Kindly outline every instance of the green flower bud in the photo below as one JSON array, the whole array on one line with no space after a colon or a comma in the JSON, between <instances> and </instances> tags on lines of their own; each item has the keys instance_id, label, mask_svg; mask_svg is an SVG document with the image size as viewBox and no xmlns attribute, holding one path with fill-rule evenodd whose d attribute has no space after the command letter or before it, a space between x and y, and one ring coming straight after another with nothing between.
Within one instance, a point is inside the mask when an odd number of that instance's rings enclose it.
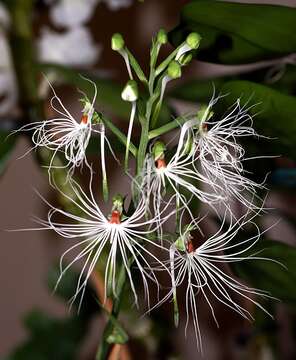
<instances>
[{"instance_id":1,"label":"green flower bud","mask_svg":"<svg viewBox=\"0 0 296 360\"><path fill-rule=\"evenodd\" d=\"M157 42L160 44L166 44L168 40L167 37L167 33L162 29L160 29L157 35Z\"/></svg>"},{"instance_id":2,"label":"green flower bud","mask_svg":"<svg viewBox=\"0 0 296 360\"><path fill-rule=\"evenodd\" d=\"M185 154L190 154L192 152L193 148L193 139L191 135L187 140L184 146L184 150Z\"/></svg>"},{"instance_id":3,"label":"green flower bud","mask_svg":"<svg viewBox=\"0 0 296 360\"><path fill-rule=\"evenodd\" d=\"M192 241L193 237L192 239L191 231L195 228L193 226L189 224L190 225L186 225L183 227L183 231L180 237L175 241L175 245L177 249L181 251L185 251L187 243Z\"/></svg>"},{"instance_id":4,"label":"green flower bud","mask_svg":"<svg viewBox=\"0 0 296 360\"><path fill-rule=\"evenodd\" d=\"M123 49L125 44L124 40L121 34L119 33L114 33L111 40L111 46L114 51L119 51Z\"/></svg>"},{"instance_id":5,"label":"green flower bud","mask_svg":"<svg viewBox=\"0 0 296 360\"><path fill-rule=\"evenodd\" d=\"M188 224L183 227L183 231L185 238L186 240L188 236L191 237L191 236L190 232L194 230L194 226L192 224Z\"/></svg>"},{"instance_id":6,"label":"green flower bud","mask_svg":"<svg viewBox=\"0 0 296 360\"><path fill-rule=\"evenodd\" d=\"M135 80L129 80L126 84L121 94L122 99L125 101L133 102L137 100L138 98L138 86Z\"/></svg>"},{"instance_id":7,"label":"green flower bud","mask_svg":"<svg viewBox=\"0 0 296 360\"><path fill-rule=\"evenodd\" d=\"M87 114L90 110L92 108L92 104L86 96L83 96L85 97L79 99L79 101L83 104L83 108L82 112L83 114Z\"/></svg>"},{"instance_id":8,"label":"green flower bud","mask_svg":"<svg viewBox=\"0 0 296 360\"><path fill-rule=\"evenodd\" d=\"M167 74L168 72L169 77L173 78L171 79L176 79L181 77L182 73L180 64L176 61L172 60L174 61L171 61L168 67Z\"/></svg>"},{"instance_id":9,"label":"green flower bud","mask_svg":"<svg viewBox=\"0 0 296 360\"><path fill-rule=\"evenodd\" d=\"M124 197L123 199L123 196L121 194L117 194L113 196L112 200L113 208L112 206L112 211L116 210L120 212L121 214L123 210Z\"/></svg>"},{"instance_id":10,"label":"green flower bud","mask_svg":"<svg viewBox=\"0 0 296 360\"><path fill-rule=\"evenodd\" d=\"M153 146L152 150L153 156L155 161L159 159L164 158L164 153L166 149L166 147L164 143L160 141L156 141L154 145Z\"/></svg>"},{"instance_id":11,"label":"green flower bud","mask_svg":"<svg viewBox=\"0 0 296 360\"><path fill-rule=\"evenodd\" d=\"M101 114L100 114L93 109L93 106L86 96L83 98L79 99L79 100L83 105L83 111L82 109L83 116L87 116L88 113L92 110L93 110L93 113L91 121L92 124L100 124L102 123Z\"/></svg>"},{"instance_id":12,"label":"green flower bud","mask_svg":"<svg viewBox=\"0 0 296 360\"><path fill-rule=\"evenodd\" d=\"M187 45L192 49L197 49L199 45L201 40L201 36L197 33L193 32L187 36L186 41Z\"/></svg>"},{"instance_id":13,"label":"green flower bud","mask_svg":"<svg viewBox=\"0 0 296 360\"><path fill-rule=\"evenodd\" d=\"M185 252L186 250L186 249L183 237L181 236L175 241L175 245L178 250L181 251Z\"/></svg>"},{"instance_id":14,"label":"green flower bud","mask_svg":"<svg viewBox=\"0 0 296 360\"><path fill-rule=\"evenodd\" d=\"M93 116L91 121L93 125L94 123L94 125L101 124L103 127L102 117L101 119L101 114L97 113L99 112L94 111Z\"/></svg>"},{"instance_id":15,"label":"green flower bud","mask_svg":"<svg viewBox=\"0 0 296 360\"><path fill-rule=\"evenodd\" d=\"M182 55L178 60L179 63L183 66L185 66L189 64L192 59L192 54L190 53L186 53Z\"/></svg>"},{"instance_id":16,"label":"green flower bud","mask_svg":"<svg viewBox=\"0 0 296 360\"><path fill-rule=\"evenodd\" d=\"M203 106L202 105L197 113L197 117L198 121L202 122L207 121L214 115L214 113L208 106L204 105Z\"/></svg>"}]
</instances>

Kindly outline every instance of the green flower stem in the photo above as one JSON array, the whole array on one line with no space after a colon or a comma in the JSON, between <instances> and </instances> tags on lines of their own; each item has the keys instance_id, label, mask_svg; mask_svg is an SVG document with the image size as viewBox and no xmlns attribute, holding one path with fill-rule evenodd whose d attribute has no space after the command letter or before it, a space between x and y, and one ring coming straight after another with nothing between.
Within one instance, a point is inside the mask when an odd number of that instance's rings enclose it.
<instances>
[{"instance_id":1,"label":"green flower stem","mask_svg":"<svg viewBox=\"0 0 296 360\"><path fill-rule=\"evenodd\" d=\"M184 43L180 44L164 61L157 67L155 72L156 76L157 76L163 72L168 66L171 61L175 58L179 50L184 44Z\"/></svg>"},{"instance_id":2,"label":"green flower stem","mask_svg":"<svg viewBox=\"0 0 296 360\"><path fill-rule=\"evenodd\" d=\"M150 74L148 84L150 97L147 102L145 114L138 113L138 117L142 127L139 146L138 150L133 152L132 149L132 144L130 144L130 149L134 156L136 156L137 163L136 176L141 176L142 171L144 164L149 140L154 137L169 131L186 122L183 118L176 118L173 122L152 131L152 138L151 136L151 132L149 133L151 118L152 117L155 124L162 104L162 99L159 98L161 92L162 76L158 81L158 86L154 90L154 84L156 76L162 72L166 68L170 61L174 57L178 50L177 48L170 57L158 67L158 72L154 68L159 49L155 49L153 56L153 59L150 64ZM126 269L124 263L121 266L118 282L117 295L113 300L113 306L112 311L103 333L102 341L96 356L96 360L106 360L112 345L108 340L114 329L114 319L116 320L119 314L126 278ZM125 146L127 142L127 137L120 132L107 118L101 118L105 124L119 139ZM147 80L139 65L129 51L128 52L129 59L133 68L140 80L147 84ZM154 108L154 115L152 116L153 105L158 98L158 100L156 111ZM132 264L132 261L129 262L129 268Z\"/></svg>"},{"instance_id":3,"label":"green flower stem","mask_svg":"<svg viewBox=\"0 0 296 360\"><path fill-rule=\"evenodd\" d=\"M139 64L131 52L126 48L125 50L127 54L131 65L136 74L140 80L141 81L147 86L148 86L148 82L144 73Z\"/></svg>"},{"instance_id":4,"label":"green flower stem","mask_svg":"<svg viewBox=\"0 0 296 360\"><path fill-rule=\"evenodd\" d=\"M102 120L105 125L118 139L125 147L127 143L127 137L113 124L111 120L110 120L106 117L104 115L100 114L100 116ZM131 142L130 142L129 146L129 150L134 157L136 157L138 151L135 145Z\"/></svg>"},{"instance_id":5,"label":"green flower stem","mask_svg":"<svg viewBox=\"0 0 296 360\"><path fill-rule=\"evenodd\" d=\"M120 270L118 281L117 290L117 297L113 299L113 306L111 316L108 321L105 327L102 338L101 344L98 351L96 356L96 360L106 360L109 353L112 345L108 341L109 336L111 335L114 329L114 319L117 319L118 315L119 315L121 303L124 291L124 287L126 282L126 271L125 266L126 265L122 264ZM144 164L147 148L149 140L148 133L149 135L149 122L151 114L153 103L153 99L150 98L147 104L145 117L139 114L139 119L142 126L142 130L141 134L139 147L138 151L136 155L137 159L137 175L140 175ZM133 260L130 260L129 267L131 267ZM105 126L108 126L107 122Z\"/></svg>"},{"instance_id":6,"label":"green flower stem","mask_svg":"<svg viewBox=\"0 0 296 360\"><path fill-rule=\"evenodd\" d=\"M147 150L147 148L149 141L149 132L150 120L152 109L153 103L155 99L155 97L151 96L147 103L145 117L139 114L139 119L142 126L142 128L139 147L137 157L137 173L136 171L137 176L140 176L143 168Z\"/></svg>"},{"instance_id":7,"label":"green flower stem","mask_svg":"<svg viewBox=\"0 0 296 360\"><path fill-rule=\"evenodd\" d=\"M155 87L154 94L152 95L155 102L157 99L157 102L155 106L154 107L151 118L151 124L150 128L155 128L161 108L163 100L163 94L161 94L162 92L163 81L166 75L167 74L163 74L163 75L159 77ZM153 76L156 74L153 71L151 75Z\"/></svg>"},{"instance_id":8,"label":"green flower stem","mask_svg":"<svg viewBox=\"0 0 296 360\"><path fill-rule=\"evenodd\" d=\"M125 286L126 280L126 272L125 265L122 263L119 274L117 286L117 297L114 297L113 301L113 305L112 309L111 314L106 325L102 336L102 340L96 356L96 360L106 360L113 344L107 341L112 333L116 324L114 320L116 320L119 314ZM132 261L130 261L129 266L132 266Z\"/></svg>"},{"instance_id":9,"label":"green flower stem","mask_svg":"<svg viewBox=\"0 0 296 360\"><path fill-rule=\"evenodd\" d=\"M188 119L187 117L181 116L183 117L178 117L174 120L156 129L151 130L148 134L149 140L150 140L161 135L166 133L174 129L183 125Z\"/></svg>"},{"instance_id":10,"label":"green flower stem","mask_svg":"<svg viewBox=\"0 0 296 360\"><path fill-rule=\"evenodd\" d=\"M143 120L142 129L139 147L137 157L137 176L140 176L143 168L146 154L148 144L149 140L148 136L149 132L149 123L144 117Z\"/></svg>"}]
</instances>

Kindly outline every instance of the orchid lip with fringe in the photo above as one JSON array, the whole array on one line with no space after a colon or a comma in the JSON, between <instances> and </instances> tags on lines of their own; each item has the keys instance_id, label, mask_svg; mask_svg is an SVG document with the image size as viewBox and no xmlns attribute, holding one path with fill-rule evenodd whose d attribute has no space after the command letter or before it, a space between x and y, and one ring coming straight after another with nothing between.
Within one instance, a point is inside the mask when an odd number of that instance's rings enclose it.
<instances>
[{"instance_id":1,"label":"orchid lip with fringe","mask_svg":"<svg viewBox=\"0 0 296 360\"><path fill-rule=\"evenodd\" d=\"M192 157L191 165L194 171L203 175L204 178L208 180L207 184L215 194L219 195L221 201L230 211L233 198L237 200L248 209L252 208L255 212L259 207L252 201L255 199L262 203L262 199L256 194L258 190L265 189L264 182L258 183L246 177L242 162L249 160L245 158L245 151L242 145L238 143L238 139L246 137L263 137L256 133L252 126L253 124L253 119L249 112L252 107L242 106L239 99L222 119L215 120L211 120L212 115L211 112L214 105L219 101L222 96L213 97L200 119L196 117L184 124L181 129L181 133L176 155L176 159L180 159L184 156L184 152L185 142L192 137L193 145L190 153Z\"/></svg>"},{"instance_id":2,"label":"orchid lip with fringe","mask_svg":"<svg viewBox=\"0 0 296 360\"><path fill-rule=\"evenodd\" d=\"M77 197L77 201L60 191L61 195L74 204L75 207L81 212L81 216L56 208L47 203L52 208L49 212L47 221L39 219L35 219L39 224L43 226L41 229L51 229L63 237L71 239L83 238L83 240L79 241L68 249L63 255L60 262L61 274L56 286L58 285L64 273L78 260L86 258L80 275L75 293L71 301L71 305L80 293L80 306L87 282L98 261L103 251L109 246L109 252L105 270L105 294L107 294L107 282L111 279L113 295L116 296L116 258L120 256L125 266L136 304L138 304L138 297L135 284L128 264L130 256L141 274L146 297L149 305L149 293L148 278L158 285L157 280L148 262L145 257L149 257L165 268L161 261L149 250L145 246L149 244L156 248L164 249L161 245L149 239L149 235L153 234L174 212L169 211L170 203L161 211L161 221L157 222L155 218L149 219L145 219L146 209L146 202L144 198L141 198L132 215L122 220L120 216L113 211L110 218L105 217L96 202L91 187L92 180L90 182L89 191L90 195L87 195L78 183L71 179L69 184ZM65 256L82 246L83 248L65 268L63 266L63 260ZM54 221L53 218L56 214L62 215L67 220L63 223ZM74 221L78 223L72 223L68 221ZM86 278L82 280L84 273Z\"/></svg>"},{"instance_id":3,"label":"orchid lip with fringe","mask_svg":"<svg viewBox=\"0 0 296 360\"><path fill-rule=\"evenodd\" d=\"M52 168L68 168L68 180L73 173L75 168L80 167L85 163L90 168L86 158L86 150L88 146L92 132L101 134L105 134L103 130L94 130L92 123L92 118L94 114L94 105L97 94L97 89L95 83L88 79L83 77L83 79L90 82L94 87L94 94L92 102L82 110L83 114L78 122L65 107L60 99L57 95L52 85L48 82L54 94L53 98L51 100L51 106L61 117L43 121L28 124L23 126L14 132L25 131L33 132L32 137L32 141L34 145L29 151L25 153L22 157L33 150L39 147L43 147L53 152L48 168L49 175ZM63 153L67 162L64 166L54 166L55 155L59 152ZM56 107L53 101L56 101L60 108Z\"/></svg>"},{"instance_id":4,"label":"orchid lip with fringe","mask_svg":"<svg viewBox=\"0 0 296 360\"><path fill-rule=\"evenodd\" d=\"M254 214L250 217L246 214L239 219L233 222L231 217L230 223L226 224L227 212L225 212L221 225L217 232L198 246L193 245L190 233L180 233L181 242L185 243L181 250L179 245L173 243L170 247L170 260L167 261L171 270L171 274L172 288L165 297L153 306L151 310L159 306L171 298L173 298L175 305L177 304L177 288L186 282L186 319L185 334L186 334L190 318L192 319L196 337L197 346L202 352L202 338L199 320L197 300L196 297L201 294L209 307L217 327L219 327L215 314L214 308L210 299L209 295L240 315L244 318L250 320L254 320L252 314L231 295L239 296L244 300L251 302L267 314L272 317L272 316L262 305L253 298L255 296L277 300L271 296L268 292L254 288L249 287L235 279L228 270L225 270L218 264L243 261L258 260L272 261L284 266L274 260L268 258L260 257L255 254L247 255L248 251L255 245L266 230L261 232L253 220L258 213ZM233 243L234 239L240 230L249 224L253 224L258 233L244 240ZM190 225L191 231L197 228L193 220ZM224 227L227 225L227 229L224 233Z\"/></svg>"},{"instance_id":5,"label":"orchid lip with fringe","mask_svg":"<svg viewBox=\"0 0 296 360\"><path fill-rule=\"evenodd\" d=\"M166 182L169 184L173 191L173 195L170 195L171 201L174 197L188 212L193 220L194 216L191 211L189 205L190 201L180 192L183 190L187 191L192 196L211 206L215 204L218 204L225 199L221 195L204 191L196 186L193 182L208 184L208 179L198 172L192 169L192 158L190 154L180 159L176 153L168 163L164 163L164 159L161 166L156 166L154 160L151 156L147 156L144 168L143 179L144 187L146 190L147 203L152 196L154 212L157 215L161 210L161 206L164 201L164 195L163 193L166 188Z\"/></svg>"}]
</instances>

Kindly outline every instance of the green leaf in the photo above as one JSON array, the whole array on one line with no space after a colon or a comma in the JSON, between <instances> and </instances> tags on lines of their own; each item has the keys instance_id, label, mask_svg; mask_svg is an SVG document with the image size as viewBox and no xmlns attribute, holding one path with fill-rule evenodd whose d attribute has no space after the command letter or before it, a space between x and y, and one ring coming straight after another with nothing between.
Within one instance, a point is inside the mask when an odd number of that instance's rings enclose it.
<instances>
[{"instance_id":1,"label":"green leaf","mask_svg":"<svg viewBox=\"0 0 296 360\"><path fill-rule=\"evenodd\" d=\"M90 141L86 150L86 154L89 156L96 156L96 157L100 156L100 139L98 136L94 136L92 137L91 137ZM118 141L116 137L111 135L108 135L108 141L110 142L112 149L115 153L123 152L124 150L124 145L120 142ZM108 147L106 147L106 156L112 156L110 152Z\"/></svg>"},{"instance_id":2,"label":"green leaf","mask_svg":"<svg viewBox=\"0 0 296 360\"><path fill-rule=\"evenodd\" d=\"M200 49L197 53L198 59L203 61L227 64L237 64L253 62L266 59L270 59L285 56L296 51L296 8L275 5L253 4L246 4L217 1L200 0L192 2L184 6L181 13L181 22L179 26L170 33L170 38L175 46L178 46L185 38L188 33L192 31L198 32L202 37Z\"/></svg>"},{"instance_id":3,"label":"green leaf","mask_svg":"<svg viewBox=\"0 0 296 360\"><path fill-rule=\"evenodd\" d=\"M87 332L87 322L81 317L75 315L71 317L63 319L52 318L37 309L26 316L25 321L26 326L30 332L30 338L15 350L8 358L10 360L24 360L28 359L33 360L72 360L77 357L77 354L82 341Z\"/></svg>"},{"instance_id":4,"label":"green leaf","mask_svg":"<svg viewBox=\"0 0 296 360\"><path fill-rule=\"evenodd\" d=\"M11 153L14 147L17 137L17 135L14 135L7 137L9 134L8 132L0 131L0 175L3 174L3 173L5 169Z\"/></svg>"},{"instance_id":5,"label":"green leaf","mask_svg":"<svg viewBox=\"0 0 296 360\"><path fill-rule=\"evenodd\" d=\"M249 72L243 73L237 76L228 77L228 81L237 79L242 80L246 80L258 83L263 83L268 86L288 95L296 95L296 66L291 64L287 65L283 64L272 65L269 67L259 68ZM279 77L275 80L275 77Z\"/></svg>"},{"instance_id":6,"label":"green leaf","mask_svg":"<svg viewBox=\"0 0 296 360\"><path fill-rule=\"evenodd\" d=\"M266 86L246 81L231 81L224 84L220 90L221 94L228 94L220 99L214 109L216 116L223 116L228 109L240 98L241 104L249 107L255 104L249 111L251 115L254 115L254 127L258 134L271 138L267 140L262 139L258 142L257 149L261 155L279 155L288 156L295 159L296 155L296 98L291 96L282 94L279 92Z\"/></svg>"},{"instance_id":7,"label":"green leaf","mask_svg":"<svg viewBox=\"0 0 296 360\"><path fill-rule=\"evenodd\" d=\"M63 300L68 301L72 298L75 293L80 274L72 269L68 269L62 277L60 282L56 290L55 287L60 275L60 270L58 265L55 265L50 268L48 275L47 282L48 287L51 291L55 290L54 294ZM85 291L79 313L81 315L85 318L89 318L95 313L99 312L101 309L98 305L96 299L95 291L88 281ZM78 309L80 297L79 299L79 295L73 304L75 309L74 312Z\"/></svg>"},{"instance_id":8,"label":"green leaf","mask_svg":"<svg viewBox=\"0 0 296 360\"><path fill-rule=\"evenodd\" d=\"M100 310L94 296L90 290L89 284L87 285L80 313L78 315L76 310L71 314L63 318L57 318L47 314L40 310L36 309L32 311L25 316L24 323L28 333L26 340L15 349L7 358L7 360L53 360L72 360L77 358L81 344L88 332L88 326L93 314ZM73 296L76 290L77 282L79 278L79 274L69 269L64 275L58 288L55 294L66 300ZM49 288L53 289L59 276L59 266L55 266L49 271L48 282Z\"/></svg>"},{"instance_id":9,"label":"green leaf","mask_svg":"<svg viewBox=\"0 0 296 360\"><path fill-rule=\"evenodd\" d=\"M224 78L219 78L210 80L212 79L205 80L197 79L191 80L175 87L168 95L171 97L200 104L202 102L207 103L212 96L214 92L218 93L225 80Z\"/></svg>"},{"instance_id":10,"label":"green leaf","mask_svg":"<svg viewBox=\"0 0 296 360\"><path fill-rule=\"evenodd\" d=\"M252 255L261 250L261 252L256 256L272 259L279 262L285 266L284 267L275 262L264 260L252 259L240 262L230 263L230 265L235 274L242 279L247 281L251 286L264 290L269 291L271 296L275 297L284 302L296 304L296 295L295 291L296 277L296 270L295 266L296 258L296 248L286 244L270 240L261 240L251 250Z\"/></svg>"}]
</instances>

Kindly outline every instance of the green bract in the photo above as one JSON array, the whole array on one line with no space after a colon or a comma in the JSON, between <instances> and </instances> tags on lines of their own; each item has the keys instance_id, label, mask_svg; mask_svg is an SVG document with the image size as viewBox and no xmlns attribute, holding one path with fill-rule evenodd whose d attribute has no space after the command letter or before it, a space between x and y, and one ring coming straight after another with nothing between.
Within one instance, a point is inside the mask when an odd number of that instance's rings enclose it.
<instances>
[{"instance_id":1,"label":"green bract","mask_svg":"<svg viewBox=\"0 0 296 360\"><path fill-rule=\"evenodd\" d=\"M121 95L122 99L126 101L133 102L137 100L138 98L138 86L135 80L129 80L123 90Z\"/></svg>"},{"instance_id":2,"label":"green bract","mask_svg":"<svg viewBox=\"0 0 296 360\"><path fill-rule=\"evenodd\" d=\"M187 65L191 62L192 58L192 54L190 53L185 53L187 54L183 54L178 60L178 61L182 66L186 66Z\"/></svg>"},{"instance_id":3,"label":"green bract","mask_svg":"<svg viewBox=\"0 0 296 360\"><path fill-rule=\"evenodd\" d=\"M192 33L191 33L187 36L186 41L187 45L192 49L197 49L199 45L201 40L201 36L198 33L194 32Z\"/></svg>"},{"instance_id":4,"label":"green bract","mask_svg":"<svg viewBox=\"0 0 296 360\"><path fill-rule=\"evenodd\" d=\"M115 33L112 37L111 42L111 46L114 51L119 51L123 49L125 44L124 40L121 34L119 33Z\"/></svg>"},{"instance_id":5,"label":"green bract","mask_svg":"<svg viewBox=\"0 0 296 360\"><path fill-rule=\"evenodd\" d=\"M124 199L122 195L118 193L119 194L114 195L112 199L112 203L113 205L112 209L113 211L116 210L120 212L121 214L123 210L123 207Z\"/></svg>"},{"instance_id":6,"label":"green bract","mask_svg":"<svg viewBox=\"0 0 296 360\"><path fill-rule=\"evenodd\" d=\"M159 159L164 157L164 153L166 149L166 147L164 143L160 141L156 141L152 149L152 151L154 158L155 161Z\"/></svg>"},{"instance_id":7,"label":"green bract","mask_svg":"<svg viewBox=\"0 0 296 360\"><path fill-rule=\"evenodd\" d=\"M169 77L173 78L171 79L176 79L181 77L182 73L181 67L179 63L176 61L171 61L168 67L167 74L168 72Z\"/></svg>"},{"instance_id":8,"label":"green bract","mask_svg":"<svg viewBox=\"0 0 296 360\"><path fill-rule=\"evenodd\" d=\"M167 33L162 29L160 30L159 31L157 35L157 41L158 43L164 45L162 44L166 44L168 40L167 37Z\"/></svg>"}]
</instances>

